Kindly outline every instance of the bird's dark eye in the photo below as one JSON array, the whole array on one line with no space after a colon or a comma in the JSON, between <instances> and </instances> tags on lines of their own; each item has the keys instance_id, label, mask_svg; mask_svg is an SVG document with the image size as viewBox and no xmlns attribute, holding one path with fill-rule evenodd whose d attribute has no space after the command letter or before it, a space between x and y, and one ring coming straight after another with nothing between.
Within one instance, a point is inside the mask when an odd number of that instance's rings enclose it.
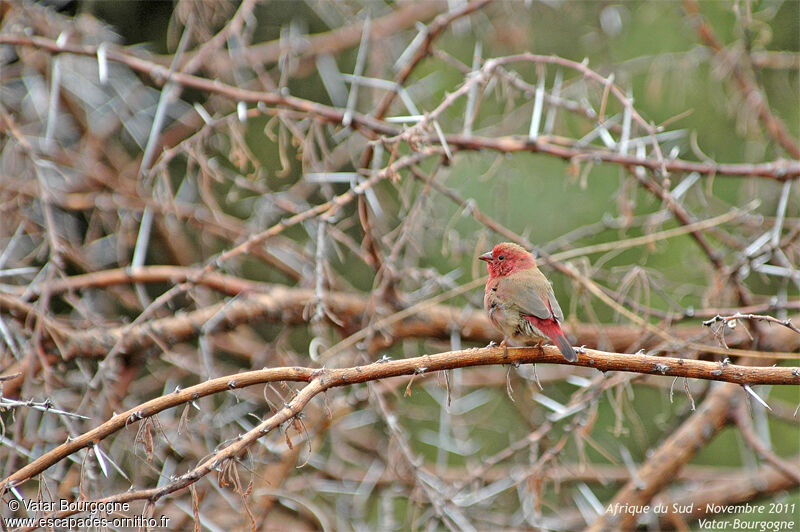
<instances>
[{"instance_id":1,"label":"bird's dark eye","mask_svg":"<svg viewBox=\"0 0 800 532\"><path fill-rule=\"evenodd\" d=\"M500 255L498 258L498 260L502 261L505 258L504 255Z\"/></svg>"}]
</instances>

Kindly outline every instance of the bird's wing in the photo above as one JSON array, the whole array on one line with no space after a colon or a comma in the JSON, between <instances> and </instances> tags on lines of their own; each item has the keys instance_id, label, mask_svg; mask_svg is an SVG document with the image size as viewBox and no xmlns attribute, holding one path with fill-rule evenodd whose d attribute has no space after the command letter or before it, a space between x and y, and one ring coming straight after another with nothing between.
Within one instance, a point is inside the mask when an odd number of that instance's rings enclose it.
<instances>
[{"instance_id":1,"label":"bird's wing","mask_svg":"<svg viewBox=\"0 0 800 532\"><path fill-rule=\"evenodd\" d=\"M563 312L555 296L552 286L548 285L548 298L552 312L557 321L562 322L564 321L564 317Z\"/></svg>"},{"instance_id":2,"label":"bird's wing","mask_svg":"<svg viewBox=\"0 0 800 532\"><path fill-rule=\"evenodd\" d=\"M509 301L513 301L513 304L519 312L542 319L548 319L553 316L544 299L535 288L535 284L528 283L524 284L518 282L514 283L500 283L497 289L514 293L502 299Z\"/></svg>"}]
</instances>

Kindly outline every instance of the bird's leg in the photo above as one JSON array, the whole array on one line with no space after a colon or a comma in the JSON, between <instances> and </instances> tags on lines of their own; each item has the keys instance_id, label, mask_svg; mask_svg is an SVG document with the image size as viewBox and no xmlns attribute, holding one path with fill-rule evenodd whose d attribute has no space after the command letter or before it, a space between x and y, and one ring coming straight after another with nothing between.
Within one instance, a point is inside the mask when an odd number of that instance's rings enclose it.
<instances>
[{"instance_id":1,"label":"bird's leg","mask_svg":"<svg viewBox=\"0 0 800 532\"><path fill-rule=\"evenodd\" d=\"M508 351L507 342L507 338L504 338L500 344L501 348L502 346L504 350L504 358L508 358Z\"/></svg>"}]
</instances>

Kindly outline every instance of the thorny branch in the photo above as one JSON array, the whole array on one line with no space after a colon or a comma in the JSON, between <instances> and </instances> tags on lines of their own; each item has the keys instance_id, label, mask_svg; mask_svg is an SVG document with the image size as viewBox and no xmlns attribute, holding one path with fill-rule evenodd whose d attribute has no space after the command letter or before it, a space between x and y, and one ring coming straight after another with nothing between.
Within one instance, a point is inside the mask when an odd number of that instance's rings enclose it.
<instances>
[{"instance_id":1,"label":"thorny branch","mask_svg":"<svg viewBox=\"0 0 800 532\"><path fill-rule=\"evenodd\" d=\"M194 471L183 476L187 479L195 480L214 469L205 465L211 463L216 465L226 458L236 457L257 438L299 414L310 400L327 389L406 375L417 376L458 368L496 364L523 364L541 362L566 364L556 347L549 346L542 348L482 348L435 354L394 361L378 361L368 365L337 369L320 369L296 367L270 368L221 377L184 389L180 389L118 414L100 426L52 450L0 482L0 489L5 490L26 481L59 461L85 447L96 444L107 436L143 419L153 416L167 409L216 393L272 382L297 381L309 383L286 406L244 437L238 439L233 451L226 450L223 457L210 457ZM602 372L617 371L712 380L740 384L800 384L800 368L784 367L752 367L701 361L603 352L583 348L575 365L596 369Z\"/></svg>"},{"instance_id":2,"label":"thorny branch","mask_svg":"<svg viewBox=\"0 0 800 532\"><path fill-rule=\"evenodd\" d=\"M783 180L800 176L800 161L784 160L761 164L711 163L699 163L677 159L663 160L625 155L617 152L557 145L541 140L534 142L515 137L482 138L477 136L445 135L445 139L450 149L475 150L491 150L506 153L512 153L524 151L547 154L566 160L594 160L627 166L638 166L653 170L664 170L671 173L698 173L717 176L754 176ZM311 115L332 123L341 124L345 115L345 111L292 96L285 96L276 92L262 92L243 89L180 72L170 72L164 67L150 61L118 51L107 50L108 59L122 63L134 70L147 74L153 81L162 85L168 81L211 94L218 94L235 101L282 107ZM97 47L70 44L59 46L55 41L44 38L10 35L0 35L0 44L8 44L35 47L59 54L68 53L92 57L97 55ZM585 75L592 71L581 64L558 57L526 54L495 59L489 66L521 61L528 61L559 65L577 69ZM403 133L402 129L369 116L354 113L351 125L369 133L396 137ZM421 139L428 144L440 144L438 135L424 134ZM595 74L594 79L611 87L603 77ZM625 102L618 88L613 91Z\"/></svg>"},{"instance_id":3,"label":"thorny branch","mask_svg":"<svg viewBox=\"0 0 800 532\"><path fill-rule=\"evenodd\" d=\"M779 320L771 316L765 315L735 313L728 316L722 316L718 314L712 318L703 322L703 325L707 327L711 327L718 323L720 323L731 329L735 328L737 320L757 320L764 321L768 323L775 323L788 328L794 332L800 334L800 330L792 323L790 319Z\"/></svg>"}]
</instances>

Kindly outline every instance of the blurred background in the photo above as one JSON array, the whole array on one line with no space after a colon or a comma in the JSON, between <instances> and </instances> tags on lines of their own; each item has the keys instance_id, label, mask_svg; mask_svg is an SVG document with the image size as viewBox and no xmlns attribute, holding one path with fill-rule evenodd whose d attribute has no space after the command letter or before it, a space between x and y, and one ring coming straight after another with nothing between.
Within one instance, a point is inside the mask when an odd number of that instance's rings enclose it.
<instances>
[{"instance_id":1,"label":"blurred background","mask_svg":"<svg viewBox=\"0 0 800 532\"><path fill-rule=\"evenodd\" d=\"M500 339L482 312L484 266L476 256L509 239L531 248L554 285L573 343L595 349L761 365L795 365L799 335L778 323L736 319L703 326L703 321L741 311L786 320L800 309L798 151L800 126L800 1L671 2L461 1L105 1L0 3L0 369L4 377L0 465L6 478L40 454L149 399L214 378L266 366L342 367L486 345ZM309 403L302 416L258 440L236 463L159 497L152 507L137 499L134 512L169 516L173 528L286 530L527 529L691 529L705 513L705 504L777 503L775 513L710 512L715 520L798 522L798 386L758 386L747 393L735 385L541 364L534 366L469 368L332 389ZM97 499L166 485L280 409L302 386L284 382L210 395L139 422L56 464L17 490L27 498ZM636 470L660 467L648 459L722 396L727 406L704 419L692 453L643 480ZM693 509L619 522L605 509L643 481L651 504L693 504Z\"/></svg>"}]
</instances>

